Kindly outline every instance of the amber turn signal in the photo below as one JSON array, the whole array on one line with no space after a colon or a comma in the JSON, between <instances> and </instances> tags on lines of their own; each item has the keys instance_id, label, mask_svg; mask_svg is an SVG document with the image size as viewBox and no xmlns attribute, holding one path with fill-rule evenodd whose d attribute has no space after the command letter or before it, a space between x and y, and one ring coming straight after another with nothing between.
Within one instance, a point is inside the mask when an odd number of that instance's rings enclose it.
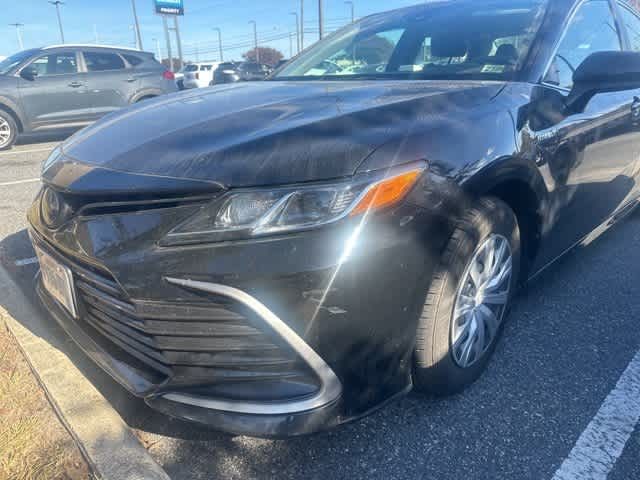
<instances>
[{"instance_id":1,"label":"amber turn signal","mask_svg":"<svg viewBox=\"0 0 640 480\"><path fill-rule=\"evenodd\" d=\"M419 168L387 178L375 184L371 187L352 211L352 216L367 212L379 210L393 205L401 201L415 184L424 168Z\"/></svg>"}]
</instances>

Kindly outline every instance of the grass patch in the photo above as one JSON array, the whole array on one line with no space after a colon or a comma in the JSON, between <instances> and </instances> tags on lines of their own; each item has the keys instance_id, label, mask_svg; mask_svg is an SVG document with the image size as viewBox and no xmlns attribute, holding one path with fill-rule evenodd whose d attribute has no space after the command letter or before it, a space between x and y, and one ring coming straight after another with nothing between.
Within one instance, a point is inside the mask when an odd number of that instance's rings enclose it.
<instances>
[{"instance_id":1,"label":"grass patch","mask_svg":"<svg viewBox=\"0 0 640 480\"><path fill-rule=\"evenodd\" d=\"M0 480L83 480L93 478L85 461L67 430L63 427L46 398L41 388L4 323L0 322Z\"/></svg>"}]
</instances>

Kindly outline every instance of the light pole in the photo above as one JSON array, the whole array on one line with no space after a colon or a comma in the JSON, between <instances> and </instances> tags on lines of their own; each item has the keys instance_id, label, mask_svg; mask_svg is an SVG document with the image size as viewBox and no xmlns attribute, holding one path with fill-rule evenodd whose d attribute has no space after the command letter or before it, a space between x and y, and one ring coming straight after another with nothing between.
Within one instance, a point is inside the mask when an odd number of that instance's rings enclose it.
<instances>
[{"instance_id":1,"label":"light pole","mask_svg":"<svg viewBox=\"0 0 640 480\"><path fill-rule=\"evenodd\" d=\"M293 32L289 33L289 37L290 57L288 58L292 58L294 56L293 45L293 38L294 34L292 33Z\"/></svg>"},{"instance_id":2,"label":"light pole","mask_svg":"<svg viewBox=\"0 0 640 480\"><path fill-rule=\"evenodd\" d=\"M297 12L291 12L291 15L295 16L296 26L296 37L297 53L300 53L301 49L300 44L300 33L299 16Z\"/></svg>"},{"instance_id":3,"label":"light pole","mask_svg":"<svg viewBox=\"0 0 640 480\"><path fill-rule=\"evenodd\" d=\"M24 50L23 41L20 28L24 26L24 24L20 23L13 23L8 25L13 26L17 29L16 30L17 38L20 50Z\"/></svg>"},{"instance_id":4,"label":"light pole","mask_svg":"<svg viewBox=\"0 0 640 480\"><path fill-rule=\"evenodd\" d=\"M304 50L304 0L300 0L300 41L301 51Z\"/></svg>"},{"instance_id":5,"label":"light pole","mask_svg":"<svg viewBox=\"0 0 640 480\"><path fill-rule=\"evenodd\" d=\"M344 1L345 5L350 5L351 13L351 23L354 23L355 21L355 11L354 2L352 1Z\"/></svg>"},{"instance_id":6,"label":"light pole","mask_svg":"<svg viewBox=\"0 0 640 480\"><path fill-rule=\"evenodd\" d=\"M61 39L62 44L66 43L65 42L64 33L61 19L60 10L60 5L64 5L64 2L57 0L53 1L49 0L49 3L55 6L56 8L57 16L58 20Z\"/></svg>"},{"instance_id":7,"label":"light pole","mask_svg":"<svg viewBox=\"0 0 640 480\"><path fill-rule=\"evenodd\" d=\"M254 34L254 44L256 60L256 63L260 64L260 58L258 44L257 25L256 21L251 21L247 22L250 24L253 24Z\"/></svg>"},{"instance_id":8,"label":"light pole","mask_svg":"<svg viewBox=\"0 0 640 480\"><path fill-rule=\"evenodd\" d=\"M160 48L160 43L159 39L155 38L154 38L151 40L155 43L156 49L156 53L158 61L162 61L161 49Z\"/></svg>"},{"instance_id":9,"label":"light pole","mask_svg":"<svg viewBox=\"0 0 640 480\"><path fill-rule=\"evenodd\" d=\"M212 29L218 32L218 36L219 50L220 62L224 62L223 55L222 37L222 33L220 28L216 27Z\"/></svg>"},{"instance_id":10,"label":"light pole","mask_svg":"<svg viewBox=\"0 0 640 480\"><path fill-rule=\"evenodd\" d=\"M136 0L131 0L131 2L133 14L135 24L135 28L137 40L137 46L139 50L143 50L143 46L139 23L136 6L135 1Z\"/></svg>"},{"instance_id":11,"label":"light pole","mask_svg":"<svg viewBox=\"0 0 640 480\"><path fill-rule=\"evenodd\" d=\"M322 39L324 35L324 15L323 0L318 0L318 9L319 31L319 39Z\"/></svg>"}]
</instances>

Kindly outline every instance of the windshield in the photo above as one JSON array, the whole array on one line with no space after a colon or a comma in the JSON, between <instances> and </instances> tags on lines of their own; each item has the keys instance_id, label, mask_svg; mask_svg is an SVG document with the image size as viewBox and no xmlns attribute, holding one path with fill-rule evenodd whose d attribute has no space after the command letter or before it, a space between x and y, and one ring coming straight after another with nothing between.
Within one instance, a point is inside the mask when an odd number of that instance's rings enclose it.
<instances>
[{"instance_id":1,"label":"windshield","mask_svg":"<svg viewBox=\"0 0 640 480\"><path fill-rule=\"evenodd\" d=\"M21 64L30 58L34 54L35 50L27 50L15 54L11 56L0 62L0 75L5 75L9 73Z\"/></svg>"},{"instance_id":2,"label":"windshield","mask_svg":"<svg viewBox=\"0 0 640 480\"><path fill-rule=\"evenodd\" d=\"M327 38L283 68L273 79L331 79L336 80L354 78L423 78L507 80L511 78L521 67L539 27L545 10L546 0L496 0L484 2L461 2L429 5L373 16L339 31Z\"/></svg>"}]
</instances>

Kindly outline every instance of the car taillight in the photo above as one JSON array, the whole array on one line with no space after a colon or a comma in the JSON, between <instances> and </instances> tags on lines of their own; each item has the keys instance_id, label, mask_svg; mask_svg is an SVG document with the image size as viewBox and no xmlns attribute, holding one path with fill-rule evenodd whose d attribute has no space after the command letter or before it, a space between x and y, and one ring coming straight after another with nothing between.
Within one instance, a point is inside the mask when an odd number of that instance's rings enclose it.
<instances>
[{"instance_id":1,"label":"car taillight","mask_svg":"<svg viewBox=\"0 0 640 480\"><path fill-rule=\"evenodd\" d=\"M175 80L175 74L171 71L167 70L163 72L163 78L167 80Z\"/></svg>"}]
</instances>

